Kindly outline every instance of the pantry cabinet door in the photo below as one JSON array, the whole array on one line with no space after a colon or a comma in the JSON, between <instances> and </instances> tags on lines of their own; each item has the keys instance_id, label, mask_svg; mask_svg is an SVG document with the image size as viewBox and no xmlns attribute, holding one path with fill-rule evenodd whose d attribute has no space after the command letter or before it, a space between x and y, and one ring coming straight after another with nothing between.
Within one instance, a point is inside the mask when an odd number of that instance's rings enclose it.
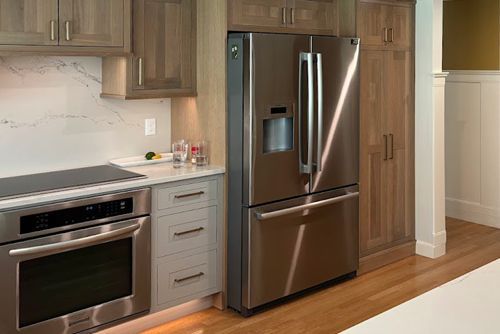
<instances>
[{"instance_id":1,"label":"pantry cabinet door","mask_svg":"<svg viewBox=\"0 0 500 334\"><path fill-rule=\"evenodd\" d=\"M125 0L59 0L60 8L60 18L59 22L60 40L60 45L71 46L114 47L124 47L124 20Z\"/></svg>"},{"instance_id":2,"label":"pantry cabinet door","mask_svg":"<svg viewBox=\"0 0 500 334\"><path fill-rule=\"evenodd\" d=\"M58 15L58 0L0 0L0 45L30 45L35 46L54 45L58 45L58 29L57 25Z\"/></svg>"}]
</instances>

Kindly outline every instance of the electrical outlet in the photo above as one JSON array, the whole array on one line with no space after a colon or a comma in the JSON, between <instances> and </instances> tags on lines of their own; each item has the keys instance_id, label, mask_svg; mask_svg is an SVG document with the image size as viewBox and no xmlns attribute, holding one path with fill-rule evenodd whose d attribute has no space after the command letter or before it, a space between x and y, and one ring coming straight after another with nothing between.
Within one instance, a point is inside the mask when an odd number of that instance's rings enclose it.
<instances>
[{"instance_id":1,"label":"electrical outlet","mask_svg":"<svg viewBox=\"0 0 500 334\"><path fill-rule=\"evenodd\" d=\"M145 119L145 136L149 136L156 135L156 119L152 118L154 119Z\"/></svg>"}]
</instances>

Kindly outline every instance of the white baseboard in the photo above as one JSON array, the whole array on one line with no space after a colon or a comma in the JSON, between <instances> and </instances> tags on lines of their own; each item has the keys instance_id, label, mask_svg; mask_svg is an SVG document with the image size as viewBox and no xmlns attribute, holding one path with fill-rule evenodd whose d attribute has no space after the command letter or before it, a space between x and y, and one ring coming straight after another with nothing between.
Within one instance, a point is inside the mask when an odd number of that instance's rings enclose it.
<instances>
[{"instance_id":1,"label":"white baseboard","mask_svg":"<svg viewBox=\"0 0 500 334\"><path fill-rule=\"evenodd\" d=\"M500 209L498 209L482 206L481 204L459 200L458 199L446 198L446 216L466 221L488 226L498 228L500 229Z\"/></svg>"},{"instance_id":2,"label":"white baseboard","mask_svg":"<svg viewBox=\"0 0 500 334\"><path fill-rule=\"evenodd\" d=\"M422 241L417 240L416 245L416 254L426 257L430 258L435 259L444 255L445 255L446 251L446 243L435 245Z\"/></svg>"},{"instance_id":3,"label":"white baseboard","mask_svg":"<svg viewBox=\"0 0 500 334\"><path fill-rule=\"evenodd\" d=\"M145 316L98 332L98 334L135 334L140 333L148 329L162 325L169 322L199 311L207 309L213 306L213 296L209 296L186 303L166 310L151 314Z\"/></svg>"}]
</instances>

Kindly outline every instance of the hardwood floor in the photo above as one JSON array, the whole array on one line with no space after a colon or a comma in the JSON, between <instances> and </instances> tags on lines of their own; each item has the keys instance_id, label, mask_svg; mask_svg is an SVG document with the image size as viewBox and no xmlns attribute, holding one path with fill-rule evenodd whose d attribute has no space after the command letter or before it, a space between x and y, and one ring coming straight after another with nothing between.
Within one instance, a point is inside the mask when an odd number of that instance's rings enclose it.
<instances>
[{"instance_id":1,"label":"hardwood floor","mask_svg":"<svg viewBox=\"0 0 500 334\"><path fill-rule=\"evenodd\" d=\"M203 334L262 333L266 334L277 333L336 333L374 316L483 265L500 258L500 230L452 219L447 219L447 254L439 259L433 260L418 256L413 256L379 269L337 286L326 289L247 319L229 310L222 312L215 309L209 309L147 331L143 334Z\"/></svg>"}]
</instances>

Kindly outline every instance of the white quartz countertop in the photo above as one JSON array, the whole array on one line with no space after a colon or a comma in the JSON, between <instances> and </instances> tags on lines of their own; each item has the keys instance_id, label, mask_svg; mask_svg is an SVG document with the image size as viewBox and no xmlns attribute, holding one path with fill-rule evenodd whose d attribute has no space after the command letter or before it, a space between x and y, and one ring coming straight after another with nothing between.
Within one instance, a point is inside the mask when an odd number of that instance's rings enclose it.
<instances>
[{"instance_id":1,"label":"white quartz countertop","mask_svg":"<svg viewBox=\"0 0 500 334\"><path fill-rule=\"evenodd\" d=\"M500 287L500 259L458 278L415 298L368 320L343 332L347 334L390 334L394 333L417 334L469 334L473 333L490 334L500 334Z\"/></svg>"},{"instance_id":2,"label":"white quartz countertop","mask_svg":"<svg viewBox=\"0 0 500 334\"><path fill-rule=\"evenodd\" d=\"M37 194L2 200L0 200L0 211L6 211L26 206L41 205L52 202L96 195L101 194L140 188L166 183L221 174L225 173L225 168L217 166L198 167L194 167L188 164L184 167L176 169L170 164L160 164L130 168L126 168L126 170L148 176L145 178L83 187L40 194Z\"/></svg>"}]
</instances>

